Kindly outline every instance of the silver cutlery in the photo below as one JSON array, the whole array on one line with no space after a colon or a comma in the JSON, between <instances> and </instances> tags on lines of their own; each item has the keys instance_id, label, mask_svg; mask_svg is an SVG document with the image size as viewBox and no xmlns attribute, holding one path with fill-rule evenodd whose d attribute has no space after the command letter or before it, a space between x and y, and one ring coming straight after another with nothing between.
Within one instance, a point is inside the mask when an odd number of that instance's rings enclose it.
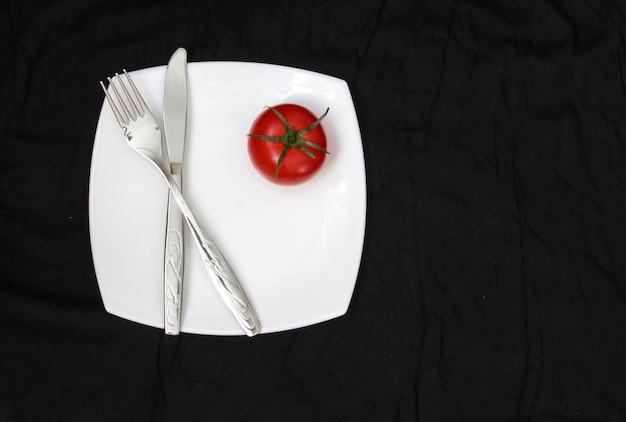
<instances>
[{"instance_id":1,"label":"silver cutlery","mask_svg":"<svg viewBox=\"0 0 626 422\"><path fill-rule=\"evenodd\" d=\"M165 165L162 147L162 133L154 118L127 72L124 69L124 73L133 94L130 93L120 76L115 73L115 78L124 95L125 101L111 78L107 78L113 97L109 93L102 80L100 83L111 108L130 146L154 165L165 180L172 194L177 202L190 229L191 234L200 252L204 264L214 285L225 303L247 336L254 336L260 332L261 327L256 314L234 272L213 241L202 227L186 202L176 182Z\"/></svg>"},{"instance_id":2,"label":"silver cutlery","mask_svg":"<svg viewBox=\"0 0 626 422\"><path fill-rule=\"evenodd\" d=\"M183 191L182 178L185 137L186 133L187 101L187 54L185 48L178 48L170 59L166 72L163 105L163 117L165 141L167 152L164 157L166 168L170 173L180 190ZM168 199L168 206L164 263L164 330L167 335L178 335L180 331L182 303L184 268L184 244L183 215L170 191Z\"/></svg>"}]
</instances>

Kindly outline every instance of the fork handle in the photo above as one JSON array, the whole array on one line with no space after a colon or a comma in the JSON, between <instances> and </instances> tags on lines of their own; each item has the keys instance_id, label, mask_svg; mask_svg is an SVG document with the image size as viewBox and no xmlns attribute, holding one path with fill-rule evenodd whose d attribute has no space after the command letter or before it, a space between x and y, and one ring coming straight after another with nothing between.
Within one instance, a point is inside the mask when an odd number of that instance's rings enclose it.
<instances>
[{"instance_id":1,"label":"fork handle","mask_svg":"<svg viewBox=\"0 0 626 422\"><path fill-rule=\"evenodd\" d=\"M200 252L204 264L213 282L221 297L235 317L237 321L246 334L251 337L259 333L261 328L258 318L244 291L236 275L215 243L201 225L187 204L180 190L169 172L162 172L166 180L170 190L177 202L190 229L193 238Z\"/></svg>"}]
</instances>

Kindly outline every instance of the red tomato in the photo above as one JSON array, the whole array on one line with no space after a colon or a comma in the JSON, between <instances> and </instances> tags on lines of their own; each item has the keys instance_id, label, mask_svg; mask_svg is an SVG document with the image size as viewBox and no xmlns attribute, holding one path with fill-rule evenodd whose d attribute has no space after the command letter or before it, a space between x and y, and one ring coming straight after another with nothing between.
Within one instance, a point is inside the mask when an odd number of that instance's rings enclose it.
<instances>
[{"instance_id":1,"label":"red tomato","mask_svg":"<svg viewBox=\"0 0 626 422\"><path fill-rule=\"evenodd\" d=\"M327 142L325 134L320 123L327 113L328 109L319 119L309 110L301 106L293 104L281 104L273 107L267 107L254 121L248 135L248 152L253 165L261 175L272 182L283 185L293 185L301 183L309 179L318 172L325 159Z\"/></svg>"}]
</instances>

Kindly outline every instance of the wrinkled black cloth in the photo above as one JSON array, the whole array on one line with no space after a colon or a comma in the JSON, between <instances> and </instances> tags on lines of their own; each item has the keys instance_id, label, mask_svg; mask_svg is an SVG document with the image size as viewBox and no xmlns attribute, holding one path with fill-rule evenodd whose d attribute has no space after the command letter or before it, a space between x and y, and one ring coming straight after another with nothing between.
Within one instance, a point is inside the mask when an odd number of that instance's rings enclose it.
<instances>
[{"instance_id":1,"label":"wrinkled black cloth","mask_svg":"<svg viewBox=\"0 0 626 422\"><path fill-rule=\"evenodd\" d=\"M537 0L526 2L358 0L332 1L61 1L0 1L0 274L0 421L626 421L626 15L626 3L617 1L579 2ZM272 63L307 69L344 79L350 87L360 124L365 154L368 192L366 236L360 273L347 315L306 328L248 338L190 335L167 337L159 330L111 316L103 308L91 257L88 214L88 182L93 140L103 98L98 81L123 68L133 70L166 64L174 49L185 46L191 62L227 60Z\"/></svg>"}]
</instances>

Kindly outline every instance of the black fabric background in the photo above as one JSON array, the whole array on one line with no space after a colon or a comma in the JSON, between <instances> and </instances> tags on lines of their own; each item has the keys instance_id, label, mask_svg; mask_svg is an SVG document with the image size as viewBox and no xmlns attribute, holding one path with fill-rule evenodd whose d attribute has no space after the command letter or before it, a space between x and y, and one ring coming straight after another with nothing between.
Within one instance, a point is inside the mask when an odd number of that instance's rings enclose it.
<instances>
[{"instance_id":1,"label":"black fabric background","mask_svg":"<svg viewBox=\"0 0 626 422\"><path fill-rule=\"evenodd\" d=\"M0 11L0 421L625 421L626 413L626 3L617 1L403 1L399 0L289 1L27 1L1 0ZM368 217L361 272L347 315L312 327L256 337L164 336L161 331L110 316L103 308L90 254L87 205L90 158L97 119L103 99L98 81L117 71L163 65L178 46L187 48L190 61L233 60L266 62L304 68L345 79L352 92L362 131L368 181Z\"/></svg>"}]
</instances>

